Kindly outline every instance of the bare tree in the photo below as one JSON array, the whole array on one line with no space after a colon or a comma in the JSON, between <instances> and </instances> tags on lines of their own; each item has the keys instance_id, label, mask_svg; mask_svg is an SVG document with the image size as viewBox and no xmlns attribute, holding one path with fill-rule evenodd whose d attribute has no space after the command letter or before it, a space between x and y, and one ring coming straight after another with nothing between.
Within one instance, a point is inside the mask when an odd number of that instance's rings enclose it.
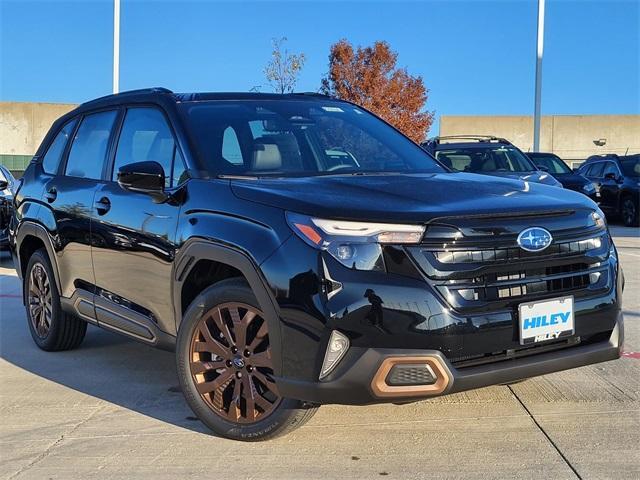
<instances>
[{"instance_id":1,"label":"bare tree","mask_svg":"<svg viewBox=\"0 0 640 480\"><path fill-rule=\"evenodd\" d=\"M304 65L305 59L304 53L296 54L290 53L283 45L287 40L286 36L279 39L272 39L273 50L271 59L264 70L265 76L276 93L289 93L293 92L300 72Z\"/></svg>"}]
</instances>

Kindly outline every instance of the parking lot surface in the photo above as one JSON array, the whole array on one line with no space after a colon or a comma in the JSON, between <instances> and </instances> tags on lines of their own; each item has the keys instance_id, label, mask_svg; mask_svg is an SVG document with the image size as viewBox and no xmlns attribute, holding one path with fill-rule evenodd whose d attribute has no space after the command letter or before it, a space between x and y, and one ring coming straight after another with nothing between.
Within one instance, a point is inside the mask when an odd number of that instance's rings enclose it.
<instances>
[{"instance_id":1,"label":"parking lot surface","mask_svg":"<svg viewBox=\"0 0 640 480\"><path fill-rule=\"evenodd\" d=\"M70 352L49 353L38 350L30 337L20 296L20 287L7 252L2 252L0 275L0 479L136 478L179 479L196 477L234 479L245 479L489 478L640 478L640 239L638 229L612 227L626 277L624 301L626 343L623 359L532 379L512 386L497 386L401 406L388 405L359 407L324 406L306 426L283 438L261 443L240 443L214 437L192 415L179 390L172 353L156 350L90 326L82 347Z\"/></svg>"}]
</instances>

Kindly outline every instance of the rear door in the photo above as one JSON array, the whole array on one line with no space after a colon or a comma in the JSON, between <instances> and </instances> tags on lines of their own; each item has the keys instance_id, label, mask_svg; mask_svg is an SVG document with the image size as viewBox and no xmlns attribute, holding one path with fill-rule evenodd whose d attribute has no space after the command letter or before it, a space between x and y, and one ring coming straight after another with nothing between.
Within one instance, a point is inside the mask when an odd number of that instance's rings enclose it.
<instances>
[{"instance_id":1,"label":"rear door","mask_svg":"<svg viewBox=\"0 0 640 480\"><path fill-rule=\"evenodd\" d=\"M46 183L44 190L44 202L51 210L54 221L52 225L47 225L53 237L63 297L70 297L76 288L83 288L91 291L95 282L91 260L91 230L90 223L94 194L100 183L118 110L108 110L84 115L77 126L70 123L65 126L54 141L43 159L43 168L52 172L56 171ZM70 146L66 148L66 159L60 167L56 166L58 149L64 149L65 137L74 131Z\"/></svg>"},{"instance_id":2,"label":"rear door","mask_svg":"<svg viewBox=\"0 0 640 480\"><path fill-rule=\"evenodd\" d=\"M153 106L127 108L119 133L112 164L108 168L107 179L98 189L92 214L92 227L96 241L93 246L92 255L98 294L111 301L119 303L159 324L162 330L176 330L172 305L171 274L176 247L175 240L180 204L174 199L159 203L147 194L124 190L117 182L118 169L127 164L144 161L156 161L162 165L166 176L165 187L168 192L174 191L186 178L183 158L167 117L160 108Z\"/></svg>"}]
</instances>

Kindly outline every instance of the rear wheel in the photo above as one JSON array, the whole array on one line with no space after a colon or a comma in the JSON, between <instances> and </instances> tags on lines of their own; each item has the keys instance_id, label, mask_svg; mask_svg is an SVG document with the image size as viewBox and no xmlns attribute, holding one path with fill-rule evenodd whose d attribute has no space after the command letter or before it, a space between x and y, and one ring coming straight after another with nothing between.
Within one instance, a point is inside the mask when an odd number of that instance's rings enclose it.
<instances>
[{"instance_id":1,"label":"rear wheel","mask_svg":"<svg viewBox=\"0 0 640 480\"><path fill-rule=\"evenodd\" d=\"M640 223L640 213L638 207L638 201L631 196L627 196L622 199L621 211L622 219L625 225L625 226L634 227L638 226Z\"/></svg>"},{"instance_id":2,"label":"rear wheel","mask_svg":"<svg viewBox=\"0 0 640 480\"><path fill-rule=\"evenodd\" d=\"M30 257L23 282L27 316L30 332L36 344L42 349L48 351L58 351L72 349L78 347L83 340L86 333L87 324L83 320L63 312L61 308L59 295L49 258L44 250L38 250Z\"/></svg>"},{"instance_id":3,"label":"rear wheel","mask_svg":"<svg viewBox=\"0 0 640 480\"><path fill-rule=\"evenodd\" d=\"M242 279L226 280L206 289L193 303L186 313L178 335L177 356L178 372L185 397L195 414L216 433L229 438L248 441L269 439L288 432L302 425L315 413L316 408L296 400L282 398L273 377L273 368L267 323L250 288Z\"/></svg>"}]
</instances>

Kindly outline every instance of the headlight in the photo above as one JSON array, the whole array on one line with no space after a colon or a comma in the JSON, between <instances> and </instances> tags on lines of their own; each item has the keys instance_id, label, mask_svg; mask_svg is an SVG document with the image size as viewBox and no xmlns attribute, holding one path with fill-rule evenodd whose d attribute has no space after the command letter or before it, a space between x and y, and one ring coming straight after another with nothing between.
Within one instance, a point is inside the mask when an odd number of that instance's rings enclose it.
<instances>
[{"instance_id":1,"label":"headlight","mask_svg":"<svg viewBox=\"0 0 640 480\"><path fill-rule=\"evenodd\" d=\"M583 190L584 192L589 194L594 192L595 191L595 187L593 183L589 182L583 186Z\"/></svg>"},{"instance_id":2,"label":"headlight","mask_svg":"<svg viewBox=\"0 0 640 480\"><path fill-rule=\"evenodd\" d=\"M326 251L342 264L349 268L359 270L384 270L381 244L415 244L420 242L424 233L425 226L413 225L357 222L320 219L294 213L287 211L286 216L288 224L297 235L308 244L314 248Z\"/></svg>"},{"instance_id":3,"label":"headlight","mask_svg":"<svg viewBox=\"0 0 640 480\"><path fill-rule=\"evenodd\" d=\"M595 225L602 228L606 228L606 222L605 217L601 210L599 208L597 211L593 211L591 215Z\"/></svg>"}]
</instances>

